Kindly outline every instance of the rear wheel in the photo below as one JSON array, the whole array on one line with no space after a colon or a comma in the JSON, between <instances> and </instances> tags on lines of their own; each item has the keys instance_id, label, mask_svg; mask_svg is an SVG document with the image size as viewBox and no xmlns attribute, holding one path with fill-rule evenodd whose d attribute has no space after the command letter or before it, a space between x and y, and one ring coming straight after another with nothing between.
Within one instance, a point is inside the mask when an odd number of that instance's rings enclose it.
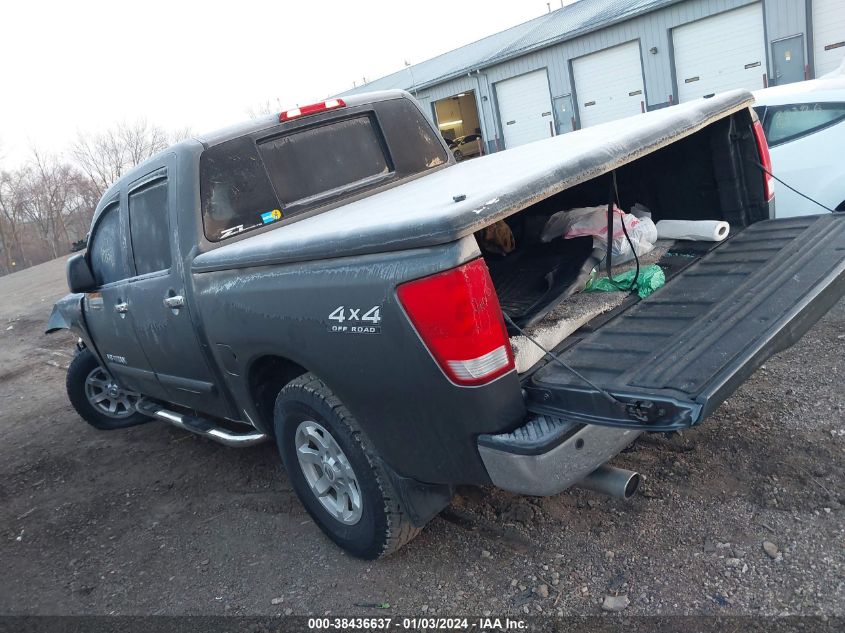
<instances>
[{"instance_id":1,"label":"rear wheel","mask_svg":"<svg viewBox=\"0 0 845 633\"><path fill-rule=\"evenodd\" d=\"M149 417L137 412L135 406L140 398L140 394L126 390L119 386L108 372L102 368L93 353L87 348L77 353L68 368L66 382L67 393L70 401L77 413L88 423L100 430L111 430L124 428L150 421Z\"/></svg>"},{"instance_id":2,"label":"rear wheel","mask_svg":"<svg viewBox=\"0 0 845 633\"><path fill-rule=\"evenodd\" d=\"M275 414L275 428L278 447L292 486L308 512L318 525L335 543L355 556L366 559L373 559L391 554L415 537L421 530L411 524L372 448L353 416L323 382L310 373L297 378L282 389L276 401Z\"/></svg>"}]
</instances>

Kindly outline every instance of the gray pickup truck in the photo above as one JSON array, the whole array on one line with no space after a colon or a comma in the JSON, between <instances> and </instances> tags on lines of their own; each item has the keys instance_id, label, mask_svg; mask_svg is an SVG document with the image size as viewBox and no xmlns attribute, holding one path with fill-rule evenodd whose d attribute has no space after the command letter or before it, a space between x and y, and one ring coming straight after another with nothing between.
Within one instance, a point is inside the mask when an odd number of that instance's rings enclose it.
<instances>
[{"instance_id":1,"label":"gray pickup truck","mask_svg":"<svg viewBox=\"0 0 845 633\"><path fill-rule=\"evenodd\" d=\"M766 142L746 91L726 93L459 163L409 94L395 91L335 99L252 121L173 146L134 169L110 188L96 209L86 250L68 260L69 295L56 304L47 330L69 329L79 336L78 352L67 373L67 395L80 416L99 429L115 429L158 419L230 446L248 446L274 437L291 484L311 516L331 539L357 557L374 558L394 552L450 502L455 484L492 485L527 495L553 495L575 484L626 497L636 489L638 474L605 465L642 432L665 432L692 427L708 416L770 355L792 344L845 293L845 217L839 213L772 221L774 195ZM553 212L591 205L629 207L636 201L649 207L655 219L729 221L732 235L725 242L676 242L660 256L667 283L644 300L634 293L571 317L567 309L601 259L590 239L540 240L540 232ZM505 227L515 245L507 254L485 246L487 230Z\"/></svg>"}]
</instances>

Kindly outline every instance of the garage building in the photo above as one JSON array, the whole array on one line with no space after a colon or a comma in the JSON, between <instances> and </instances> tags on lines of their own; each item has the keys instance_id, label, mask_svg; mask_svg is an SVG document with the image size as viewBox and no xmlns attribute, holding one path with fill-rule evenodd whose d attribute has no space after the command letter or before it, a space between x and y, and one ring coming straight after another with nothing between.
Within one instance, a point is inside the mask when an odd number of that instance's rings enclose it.
<instances>
[{"instance_id":1,"label":"garage building","mask_svg":"<svg viewBox=\"0 0 845 633\"><path fill-rule=\"evenodd\" d=\"M447 140L480 133L485 152L492 152L726 90L738 88L755 89L814 78L836 70L845 58L845 0L582 0L437 57L411 66L342 94L399 88L413 92Z\"/></svg>"}]
</instances>

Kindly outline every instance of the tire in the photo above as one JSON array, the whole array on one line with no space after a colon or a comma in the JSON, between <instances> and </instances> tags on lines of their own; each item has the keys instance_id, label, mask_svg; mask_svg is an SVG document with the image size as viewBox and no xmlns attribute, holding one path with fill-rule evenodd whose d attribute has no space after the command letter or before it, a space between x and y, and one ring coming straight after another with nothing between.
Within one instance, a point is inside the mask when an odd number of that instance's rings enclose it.
<instances>
[{"instance_id":1,"label":"tire","mask_svg":"<svg viewBox=\"0 0 845 633\"><path fill-rule=\"evenodd\" d=\"M150 421L150 418L134 410L134 403L141 395L118 388L106 370L100 366L98 361L92 352L86 348L78 352L68 367L66 379L67 395L76 412L90 425L100 430L112 430L126 428ZM115 402L114 412L108 411L110 402ZM104 393L104 398L99 402L95 401Z\"/></svg>"},{"instance_id":2,"label":"tire","mask_svg":"<svg viewBox=\"0 0 845 633\"><path fill-rule=\"evenodd\" d=\"M464 157L462 152L460 151L462 150L455 150L454 153L455 160L458 162L462 161Z\"/></svg>"},{"instance_id":3,"label":"tire","mask_svg":"<svg viewBox=\"0 0 845 633\"><path fill-rule=\"evenodd\" d=\"M359 558L370 560L390 555L414 538L422 530L412 525L400 502L369 441L352 415L323 382L308 372L285 386L276 399L274 422L278 448L293 489L310 515L327 536L343 549ZM321 488L325 491L321 498L317 491ZM301 462L299 455L307 455Z\"/></svg>"}]
</instances>

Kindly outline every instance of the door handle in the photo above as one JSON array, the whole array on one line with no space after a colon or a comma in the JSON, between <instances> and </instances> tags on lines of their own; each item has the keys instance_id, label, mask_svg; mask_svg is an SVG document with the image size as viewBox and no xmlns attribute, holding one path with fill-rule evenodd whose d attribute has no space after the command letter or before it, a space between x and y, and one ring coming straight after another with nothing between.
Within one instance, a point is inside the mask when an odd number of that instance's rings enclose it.
<instances>
[{"instance_id":1,"label":"door handle","mask_svg":"<svg viewBox=\"0 0 845 633\"><path fill-rule=\"evenodd\" d=\"M165 306L172 309L178 309L185 306L185 302L184 297L180 295L170 296L165 298L164 301Z\"/></svg>"},{"instance_id":2,"label":"door handle","mask_svg":"<svg viewBox=\"0 0 845 633\"><path fill-rule=\"evenodd\" d=\"M117 313L124 314L128 312L129 308L128 303L124 302L115 305L114 308Z\"/></svg>"}]
</instances>

